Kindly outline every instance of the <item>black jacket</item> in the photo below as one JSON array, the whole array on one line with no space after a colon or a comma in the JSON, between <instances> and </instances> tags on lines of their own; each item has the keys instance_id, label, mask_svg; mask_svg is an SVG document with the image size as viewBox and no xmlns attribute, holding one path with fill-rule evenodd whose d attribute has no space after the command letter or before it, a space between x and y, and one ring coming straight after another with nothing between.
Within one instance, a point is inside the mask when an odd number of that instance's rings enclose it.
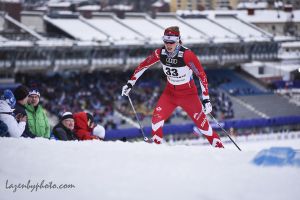
<instances>
[{"instance_id":1,"label":"black jacket","mask_svg":"<svg viewBox=\"0 0 300 200\"><path fill-rule=\"evenodd\" d=\"M74 132L69 129L68 129L60 122L53 128L52 132L56 139L65 141L72 140L77 140L77 138Z\"/></svg>"},{"instance_id":2,"label":"black jacket","mask_svg":"<svg viewBox=\"0 0 300 200\"><path fill-rule=\"evenodd\" d=\"M16 103L15 107L14 110L15 108L14 112L15 116L18 114L22 114L23 116L27 116L26 109L25 111L25 106L20 104L21 103Z\"/></svg>"},{"instance_id":3,"label":"black jacket","mask_svg":"<svg viewBox=\"0 0 300 200\"><path fill-rule=\"evenodd\" d=\"M19 116L17 115L20 114L23 116L27 116L26 109L25 111L25 106L22 105L18 103L16 103L14 112L13 112L15 116ZM29 129L28 123L26 121L26 126L24 132L23 131L22 137L27 137L34 138L37 136L33 134ZM17 120L19 123L18 119Z\"/></svg>"}]
</instances>

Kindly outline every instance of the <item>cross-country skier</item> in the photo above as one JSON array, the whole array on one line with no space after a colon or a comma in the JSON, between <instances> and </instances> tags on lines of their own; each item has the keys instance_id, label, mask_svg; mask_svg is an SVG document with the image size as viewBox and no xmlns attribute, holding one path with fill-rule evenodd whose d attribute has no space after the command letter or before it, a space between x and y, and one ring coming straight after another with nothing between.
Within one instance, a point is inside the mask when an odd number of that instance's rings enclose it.
<instances>
[{"instance_id":1,"label":"cross-country skier","mask_svg":"<svg viewBox=\"0 0 300 200\"><path fill-rule=\"evenodd\" d=\"M183 108L194 122L201 132L208 140L212 146L222 148L224 147L217 133L212 129L205 115L212 111L212 106L210 102L208 90L208 84L206 76L201 64L196 55L189 49L183 46L180 37L179 27L173 26L165 29L163 38L164 46L157 49L142 62L139 65L135 70L131 78L122 89L122 94L127 96L136 82L149 67L160 61L164 72L167 78L167 84L154 110L152 118L152 140L159 145L162 142L163 134L162 130L165 120L167 120L177 106L179 106ZM202 105L198 96L198 91L193 79L193 73L198 77L199 77L202 90L202 101L204 109L202 109Z\"/></svg>"}]
</instances>

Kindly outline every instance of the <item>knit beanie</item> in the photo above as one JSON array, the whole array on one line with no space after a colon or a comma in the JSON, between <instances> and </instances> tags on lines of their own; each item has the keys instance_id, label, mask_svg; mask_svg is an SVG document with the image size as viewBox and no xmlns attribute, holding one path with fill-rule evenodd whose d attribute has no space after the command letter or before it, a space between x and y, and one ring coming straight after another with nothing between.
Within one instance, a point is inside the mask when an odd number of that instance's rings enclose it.
<instances>
[{"instance_id":1,"label":"knit beanie","mask_svg":"<svg viewBox=\"0 0 300 200\"><path fill-rule=\"evenodd\" d=\"M74 119L73 114L70 112L64 112L61 117L60 121L62 121L66 119Z\"/></svg>"},{"instance_id":2,"label":"knit beanie","mask_svg":"<svg viewBox=\"0 0 300 200\"><path fill-rule=\"evenodd\" d=\"M40 97L40 93L38 89L32 89L29 91L29 95L38 95L36 96Z\"/></svg>"}]
</instances>

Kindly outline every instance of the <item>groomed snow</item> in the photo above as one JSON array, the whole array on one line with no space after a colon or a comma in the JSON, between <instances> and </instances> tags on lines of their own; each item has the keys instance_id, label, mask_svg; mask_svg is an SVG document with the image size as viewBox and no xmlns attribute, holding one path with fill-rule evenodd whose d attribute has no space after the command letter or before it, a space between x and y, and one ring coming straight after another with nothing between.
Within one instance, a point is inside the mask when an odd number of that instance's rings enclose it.
<instances>
[{"instance_id":1,"label":"groomed snow","mask_svg":"<svg viewBox=\"0 0 300 200\"><path fill-rule=\"evenodd\" d=\"M299 199L300 193L299 187L300 183L300 169L296 167L257 167L250 162L260 150L274 146L287 146L300 149L300 139L273 141L240 142L239 144L243 151L239 152L233 145L227 144L225 149L215 149L207 145L201 146L171 145L165 144L161 145L149 144L142 142L131 143L127 142L101 142L97 141L77 142L64 142L42 139L28 139L0 138L0 200L7 200L20 199L24 200L45 199L60 199L139 200L230 200L294 200ZM27 184L28 180L33 184L40 183L44 180L46 184L51 181L55 184L73 184L76 188L68 189L41 189L32 192L28 189L17 189L15 193L10 185L20 184Z\"/></svg>"}]
</instances>

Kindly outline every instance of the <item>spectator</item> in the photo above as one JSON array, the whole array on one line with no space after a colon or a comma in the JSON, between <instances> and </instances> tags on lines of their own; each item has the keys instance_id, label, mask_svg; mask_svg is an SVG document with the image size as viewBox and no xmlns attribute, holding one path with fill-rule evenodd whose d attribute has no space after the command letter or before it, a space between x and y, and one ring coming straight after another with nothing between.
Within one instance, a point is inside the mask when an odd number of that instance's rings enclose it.
<instances>
[{"instance_id":1,"label":"spectator","mask_svg":"<svg viewBox=\"0 0 300 200\"><path fill-rule=\"evenodd\" d=\"M74 132L74 120L73 116L71 112L67 112L63 113L61 118L58 124L54 126L53 130L52 132L56 139L65 141L72 140L77 140L77 138Z\"/></svg>"},{"instance_id":2,"label":"spectator","mask_svg":"<svg viewBox=\"0 0 300 200\"><path fill-rule=\"evenodd\" d=\"M81 140L85 140L100 139L98 136L94 135L93 134L93 130L95 126L94 119L94 118L90 113L82 112L78 112L73 115L75 122L75 132L77 137Z\"/></svg>"},{"instance_id":3,"label":"spectator","mask_svg":"<svg viewBox=\"0 0 300 200\"><path fill-rule=\"evenodd\" d=\"M25 105L28 121L29 130L35 135L39 137L50 138L50 128L47 115L42 105L40 105L40 93L37 89L33 89L29 92L28 99L28 104Z\"/></svg>"},{"instance_id":4,"label":"spectator","mask_svg":"<svg viewBox=\"0 0 300 200\"><path fill-rule=\"evenodd\" d=\"M25 106L27 103L28 99L29 89L25 86L21 85L16 88L15 89L13 94L14 94L16 100L16 104L15 109L14 111L15 115L21 114L25 116L27 115L25 110Z\"/></svg>"},{"instance_id":5,"label":"spectator","mask_svg":"<svg viewBox=\"0 0 300 200\"><path fill-rule=\"evenodd\" d=\"M27 104L29 91L27 87L23 85L20 85L15 89L13 94L14 94L16 100L16 104L15 109L13 112L18 122L25 117L27 121L27 114L25 110L25 105ZM22 135L23 137L27 137L34 138L35 136L29 129L28 124L26 124L25 130Z\"/></svg>"},{"instance_id":6,"label":"spectator","mask_svg":"<svg viewBox=\"0 0 300 200\"><path fill-rule=\"evenodd\" d=\"M6 125L8 134L6 133L5 132L4 136L16 137L20 137L23 133L25 129L27 117L24 115L19 117L19 123L13 115L14 107L16 103L16 100L13 94L10 90L5 90L2 96L1 95L0 106L0 121L2 121L2 123ZM4 131L5 127L6 126L2 126L2 131Z\"/></svg>"}]
</instances>

